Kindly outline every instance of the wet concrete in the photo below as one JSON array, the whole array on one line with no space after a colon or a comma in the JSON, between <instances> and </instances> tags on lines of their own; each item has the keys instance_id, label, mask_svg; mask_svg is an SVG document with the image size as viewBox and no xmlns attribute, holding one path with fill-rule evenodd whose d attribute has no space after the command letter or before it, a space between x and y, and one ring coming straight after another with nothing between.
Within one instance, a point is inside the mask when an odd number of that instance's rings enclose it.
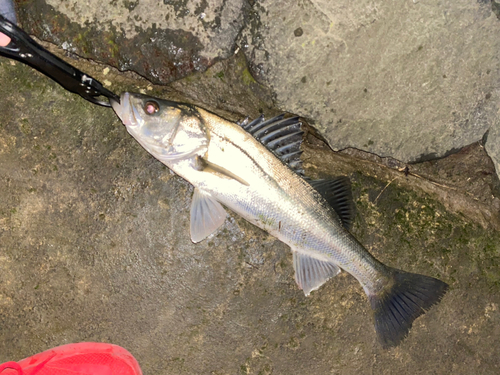
<instances>
[{"instance_id":1,"label":"wet concrete","mask_svg":"<svg viewBox=\"0 0 500 375\"><path fill-rule=\"evenodd\" d=\"M352 179L357 211L353 234L376 256L388 265L437 277L449 283L450 290L441 303L415 322L408 338L396 349L383 350L376 340L369 304L361 287L348 273L342 273L306 298L294 283L291 253L286 246L232 213L219 232L197 245L189 240L189 210L192 187L150 156L128 134L110 109L94 107L24 65L0 59L0 322L0 361L17 360L57 345L81 341L104 341L124 346L134 354L146 374L359 374L498 373L500 362L496 351L500 344L500 286L499 185L492 163L480 144L440 161L411 165L405 174L405 164L352 150L336 154L309 133L303 157L307 173L313 178L347 174ZM167 98L194 102L234 120L250 115L278 113L268 92L251 79L240 55L170 87L155 87L139 77L76 59L74 63L103 82L110 80L112 90L142 91Z\"/></svg>"}]
</instances>

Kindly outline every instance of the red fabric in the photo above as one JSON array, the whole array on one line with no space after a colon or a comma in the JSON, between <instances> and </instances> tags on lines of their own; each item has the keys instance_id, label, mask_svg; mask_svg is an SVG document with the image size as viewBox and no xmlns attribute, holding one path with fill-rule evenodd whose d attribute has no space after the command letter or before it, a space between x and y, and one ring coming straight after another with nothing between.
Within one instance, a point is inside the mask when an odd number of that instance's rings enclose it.
<instances>
[{"instance_id":1,"label":"red fabric","mask_svg":"<svg viewBox=\"0 0 500 375\"><path fill-rule=\"evenodd\" d=\"M133 356L125 349L115 345L100 343L79 343L77 344L69 344L51 349L20 361L17 363L22 372L10 369L8 366L2 372L2 367L10 362L0 366L0 375L142 375L139 365Z\"/></svg>"}]
</instances>

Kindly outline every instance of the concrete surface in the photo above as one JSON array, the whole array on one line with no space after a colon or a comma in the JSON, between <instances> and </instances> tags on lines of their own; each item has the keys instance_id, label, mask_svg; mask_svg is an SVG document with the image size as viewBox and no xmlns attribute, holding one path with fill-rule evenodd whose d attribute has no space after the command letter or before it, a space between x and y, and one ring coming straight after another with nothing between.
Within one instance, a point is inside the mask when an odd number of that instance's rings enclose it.
<instances>
[{"instance_id":1,"label":"concrete surface","mask_svg":"<svg viewBox=\"0 0 500 375\"><path fill-rule=\"evenodd\" d=\"M303 160L310 177L350 175L358 212L352 232L375 255L388 265L441 278L450 284L450 290L441 303L415 322L409 336L400 347L385 352L376 341L369 304L358 282L344 272L306 298L294 283L291 253L286 246L232 213L218 233L196 245L189 240L189 210L192 187L146 153L129 135L110 109L94 107L22 64L0 60L0 361L17 360L57 345L81 341L103 341L125 346L137 359L146 374L427 374L431 373L494 374L499 372L500 320L500 234L500 188L493 164L479 142L445 159L412 165L405 175L403 163L352 150L336 154L308 131ZM83 60L70 60L115 90L143 91L166 98L208 102L205 107L234 120L261 112L272 116L280 110L273 106L272 95L250 77L241 53L230 59L166 88L154 86L133 74L125 74Z\"/></svg>"}]
</instances>

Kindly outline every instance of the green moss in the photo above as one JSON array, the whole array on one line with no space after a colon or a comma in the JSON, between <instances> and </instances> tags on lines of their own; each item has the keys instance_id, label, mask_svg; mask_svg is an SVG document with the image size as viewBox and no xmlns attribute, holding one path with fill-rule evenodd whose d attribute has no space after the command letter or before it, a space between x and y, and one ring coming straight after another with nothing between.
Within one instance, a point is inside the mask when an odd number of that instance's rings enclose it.
<instances>
[{"instance_id":1,"label":"green moss","mask_svg":"<svg viewBox=\"0 0 500 375\"><path fill-rule=\"evenodd\" d=\"M112 58L117 58L119 54L119 47L117 43L113 40L111 39L109 39L107 40L108 50Z\"/></svg>"},{"instance_id":2,"label":"green moss","mask_svg":"<svg viewBox=\"0 0 500 375\"><path fill-rule=\"evenodd\" d=\"M93 49L92 46L92 41L93 39L89 34L88 30L84 30L76 35L77 36L73 38L73 44L79 48L83 54L87 54L91 53Z\"/></svg>"},{"instance_id":3,"label":"green moss","mask_svg":"<svg viewBox=\"0 0 500 375\"><path fill-rule=\"evenodd\" d=\"M291 337L288 343L288 347L295 349L299 347L300 345L300 344L299 340L295 337Z\"/></svg>"},{"instance_id":4,"label":"green moss","mask_svg":"<svg viewBox=\"0 0 500 375\"><path fill-rule=\"evenodd\" d=\"M248 68L245 68L242 72L242 81L246 86L257 83L249 71Z\"/></svg>"},{"instance_id":5,"label":"green moss","mask_svg":"<svg viewBox=\"0 0 500 375\"><path fill-rule=\"evenodd\" d=\"M187 83L192 83L196 81L198 76L196 75L198 74L195 73L191 74L183 78L183 81Z\"/></svg>"},{"instance_id":6,"label":"green moss","mask_svg":"<svg viewBox=\"0 0 500 375\"><path fill-rule=\"evenodd\" d=\"M22 118L19 123L20 129L22 133L26 135L30 135L32 131L31 125L27 119L26 118Z\"/></svg>"},{"instance_id":7,"label":"green moss","mask_svg":"<svg viewBox=\"0 0 500 375\"><path fill-rule=\"evenodd\" d=\"M388 181L380 180L376 178L356 174L352 177L357 214L353 230L355 236L361 243L370 245L370 250L375 256L388 265L427 274L444 280L451 284L468 282L464 277L460 278L459 274L475 274L479 272L490 287L497 291L500 287L500 273L497 266L500 259L500 234L482 227L472 222L463 215L450 213L439 200L418 190L410 190L399 185L397 180L388 185ZM467 264L470 270L458 272Z\"/></svg>"},{"instance_id":8,"label":"green moss","mask_svg":"<svg viewBox=\"0 0 500 375\"><path fill-rule=\"evenodd\" d=\"M214 73L214 78L218 78L222 80L223 80L225 75L224 72L225 71L221 71L219 72L215 74Z\"/></svg>"}]
</instances>

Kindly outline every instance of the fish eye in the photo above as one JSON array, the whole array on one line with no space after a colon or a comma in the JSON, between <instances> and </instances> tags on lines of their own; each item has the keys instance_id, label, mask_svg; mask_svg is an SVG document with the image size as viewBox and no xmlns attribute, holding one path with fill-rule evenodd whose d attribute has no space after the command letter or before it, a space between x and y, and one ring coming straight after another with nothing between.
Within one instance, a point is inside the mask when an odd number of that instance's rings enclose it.
<instances>
[{"instance_id":1,"label":"fish eye","mask_svg":"<svg viewBox=\"0 0 500 375\"><path fill-rule=\"evenodd\" d=\"M158 112L160 108L158 103L155 101L149 100L151 101L147 101L144 106L144 110L147 114L152 115Z\"/></svg>"}]
</instances>

